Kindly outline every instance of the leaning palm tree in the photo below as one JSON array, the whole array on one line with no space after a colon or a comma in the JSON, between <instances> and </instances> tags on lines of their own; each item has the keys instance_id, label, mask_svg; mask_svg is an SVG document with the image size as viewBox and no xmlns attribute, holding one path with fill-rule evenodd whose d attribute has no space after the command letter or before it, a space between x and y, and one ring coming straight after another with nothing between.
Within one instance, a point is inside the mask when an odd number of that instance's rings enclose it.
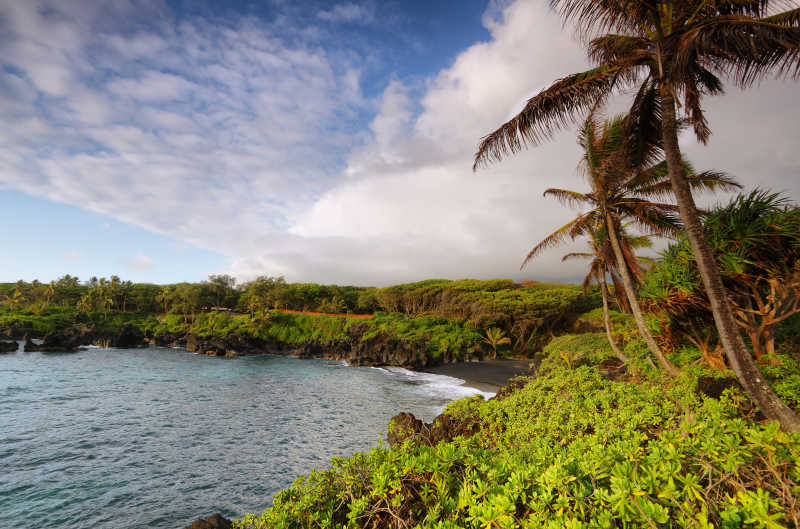
<instances>
[{"instance_id":1,"label":"leaning palm tree","mask_svg":"<svg viewBox=\"0 0 800 529\"><path fill-rule=\"evenodd\" d=\"M482 140L475 158L474 168L518 151L527 144L536 144L550 137L555 131L576 120L614 93L633 89L637 92L630 111L630 127L642 137L658 136L662 137L669 178L712 310L716 326L730 365L741 384L768 418L778 420L785 429L800 432L800 418L785 405L768 385L744 343L727 300L720 274L704 232L682 165L677 135L679 121L675 107L682 98L687 119L699 140L705 144L711 133L701 105L703 96L723 93L722 76L730 76L738 86L747 87L771 73L800 77L800 10L796 2L761 0L549 0L567 21L576 21L583 35L596 35L588 44L589 57L597 67L563 78L530 99L520 113ZM773 14L776 7L793 6L789 11Z\"/></svg>"},{"instance_id":2,"label":"leaning palm tree","mask_svg":"<svg viewBox=\"0 0 800 529\"><path fill-rule=\"evenodd\" d=\"M578 140L583 152L580 167L592 190L586 193L563 189L547 189L543 195L553 196L565 204L590 208L548 236L533 248L524 261L523 266L536 255L547 248L584 235L590 235L600 227L606 235L614 260L614 268L620 276L636 324L651 353L670 375L676 375L679 371L666 357L649 330L639 304L634 281L634 276L641 276L642 272L631 246L619 235L626 221L647 235L674 237L682 227L676 216L678 206L662 202L653 202L648 198L661 196L668 187L665 163L654 160L658 150L658 142L640 142L635 152L625 147L629 144L626 118L617 116L600 125L591 114L581 129ZM681 165L685 176L694 188L710 190L731 188L737 185L730 177L717 172L693 173L691 166L685 160Z\"/></svg>"},{"instance_id":3,"label":"leaning palm tree","mask_svg":"<svg viewBox=\"0 0 800 529\"><path fill-rule=\"evenodd\" d=\"M627 363L628 359L618 346L612 332L608 298L609 290L606 277L611 276L615 283L615 294L618 298L618 304L622 307L624 302L627 307L622 288L616 285L619 281L614 264L615 260L610 249L609 240L605 233L604 227L600 227L590 233L589 241L591 252L572 252L562 256L562 262L574 259L590 259L589 270L583 282L584 291L588 291L592 284L596 283L600 285L603 306L604 324L608 341L613 352L623 363ZM652 242L649 236L634 236L622 233L618 236L624 245L635 249L652 247ZM650 260L636 255L636 262L634 266L639 267L638 261L648 261ZM630 267L630 262L625 264Z\"/></svg>"}]
</instances>

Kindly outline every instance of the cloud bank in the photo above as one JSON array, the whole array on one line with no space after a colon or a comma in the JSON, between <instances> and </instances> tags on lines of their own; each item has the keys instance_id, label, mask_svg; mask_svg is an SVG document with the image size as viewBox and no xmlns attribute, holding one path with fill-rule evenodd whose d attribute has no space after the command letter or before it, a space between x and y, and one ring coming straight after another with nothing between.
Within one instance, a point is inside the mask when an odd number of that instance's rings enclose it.
<instances>
[{"instance_id":1,"label":"cloud bank","mask_svg":"<svg viewBox=\"0 0 800 529\"><path fill-rule=\"evenodd\" d=\"M520 272L519 263L532 245L575 214L541 196L546 187L582 188L576 169L579 153L572 133L473 174L470 164L478 139L517 112L527 98L559 77L586 67L583 53L544 2L492 2L484 20L492 37L463 51L448 68L423 81L391 78L377 100L363 95L362 74L370 59L365 51L320 45L319 37L287 37L286 29L247 17L228 20L176 19L164 5L154 1L100 9L90 2L66 14L56 5L21 3L0 7L5 67L0 92L0 114L7 125L0 133L0 182L35 195L74 204L231 256L230 272L246 278L261 274L284 275L290 280L364 284L381 284L432 277L502 277L573 280L581 276L581 263L561 264L559 250L549 252ZM735 92L707 103L714 135L708 148L699 148L686 137L685 148L698 169L721 168L752 185L767 185L799 195L796 141L800 134L800 109L794 103L797 84L775 81L743 93ZM368 22L375 12L347 2L318 13L323 22ZM116 28L112 20L137 21Z\"/></svg>"}]
</instances>

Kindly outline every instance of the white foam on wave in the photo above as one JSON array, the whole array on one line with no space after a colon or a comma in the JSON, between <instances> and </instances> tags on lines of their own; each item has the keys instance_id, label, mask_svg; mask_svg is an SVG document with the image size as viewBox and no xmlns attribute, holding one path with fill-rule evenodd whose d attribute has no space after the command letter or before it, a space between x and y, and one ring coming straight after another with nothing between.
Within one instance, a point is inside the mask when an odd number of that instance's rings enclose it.
<instances>
[{"instance_id":1,"label":"white foam on wave","mask_svg":"<svg viewBox=\"0 0 800 529\"><path fill-rule=\"evenodd\" d=\"M397 367L373 368L393 377L399 378L414 384L422 391L436 398L446 400L454 400L479 394L486 399L493 397L496 393L483 391L466 385L464 380L454 377L429 373L412 371L404 368Z\"/></svg>"}]
</instances>

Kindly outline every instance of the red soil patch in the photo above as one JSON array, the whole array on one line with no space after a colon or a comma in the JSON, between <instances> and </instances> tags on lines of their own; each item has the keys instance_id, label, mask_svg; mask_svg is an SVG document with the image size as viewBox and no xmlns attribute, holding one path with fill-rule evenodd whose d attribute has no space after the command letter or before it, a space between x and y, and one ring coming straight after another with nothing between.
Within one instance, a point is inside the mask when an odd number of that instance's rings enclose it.
<instances>
[{"instance_id":1,"label":"red soil patch","mask_svg":"<svg viewBox=\"0 0 800 529\"><path fill-rule=\"evenodd\" d=\"M284 313L300 314L311 315L328 316L335 317L342 317L358 319L367 319L372 318L375 314L357 314L335 313L330 313L307 311L303 311L284 309L279 309L279 312Z\"/></svg>"}]
</instances>

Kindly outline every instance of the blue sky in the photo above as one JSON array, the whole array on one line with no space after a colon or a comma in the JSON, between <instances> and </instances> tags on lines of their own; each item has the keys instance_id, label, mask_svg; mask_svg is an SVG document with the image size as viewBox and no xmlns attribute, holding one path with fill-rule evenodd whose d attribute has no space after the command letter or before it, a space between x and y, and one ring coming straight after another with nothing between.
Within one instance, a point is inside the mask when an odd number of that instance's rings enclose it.
<instances>
[{"instance_id":1,"label":"blue sky","mask_svg":"<svg viewBox=\"0 0 800 529\"><path fill-rule=\"evenodd\" d=\"M288 280L377 285L433 277L501 277L575 280L581 275L580 263L562 266L559 251L549 253L520 273L518 265L530 246L573 214L540 196L547 186L581 188L574 135L567 131L548 144L475 174L469 167L477 140L519 110L525 99L557 78L587 66L581 48L544 1L381 2L128 0L115 2L34 0L0 3L0 196L1 244L7 256L0 268L0 281L50 280L66 272L84 278L116 274L128 279L161 283L201 279L211 273L231 273L244 280L259 275L284 275ZM800 110L795 103L796 82L768 81L747 93L734 91L706 104L715 134L707 148L684 138L684 148L698 169L719 168L738 176L743 183L780 189L797 199L800 167L795 152L800 130Z\"/></svg>"}]
</instances>

